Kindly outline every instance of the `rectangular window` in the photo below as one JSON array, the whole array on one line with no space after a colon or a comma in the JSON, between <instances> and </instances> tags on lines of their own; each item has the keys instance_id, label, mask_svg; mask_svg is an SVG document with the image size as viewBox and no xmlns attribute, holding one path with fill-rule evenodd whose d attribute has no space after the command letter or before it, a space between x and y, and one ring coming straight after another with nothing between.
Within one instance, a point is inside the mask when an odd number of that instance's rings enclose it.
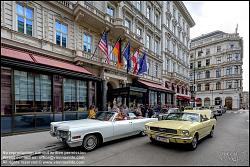
<instances>
[{"instance_id":1,"label":"rectangular window","mask_svg":"<svg viewBox=\"0 0 250 167\"><path fill-rule=\"evenodd\" d=\"M201 61L198 61L198 68L202 67L201 66Z\"/></svg>"},{"instance_id":2,"label":"rectangular window","mask_svg":"<svg viewBox=\"0 0 250 167\"><path fill-rule=\"evenodd\" d=\"M151 10L149 6L147 6L146 11L146 18L150 20L150 10Z\"/></svg>"},{"instance_id":3,"label":"rectangular window","mask_svg":"<svg viewBox=\"0 0 250 167\"><path fill-rule=\"evenodd\" d=\"M150 75L150 69L151 65L150 62L147 62L147 68L148 66L147 70L147 74Z\"/></svg>"},{"instance_id":4,"label":"rectangular window","mask_svg":"<svg viewBox=\"0 0 250 167\"><path fill-rule=\"evenodd\" d=\"M193 63L190 63L190 69L193 69Z\"/></svg>"},{"instance_id":5,"label":"rectangular window","mask_svg":"<svg viewBox=\"0 0 250 167\"><path fill-rule=\"evenodd\" d=\"M157 54L159 54L159 42L157 41L155 41L155 48L154 52Z\"/></svg>"},{"instance_id":6,"label":"rectangular window","mask_svg":"<svg viewBox=\"0 0 250 167\"><path fill-rule=\"evenodd\" d=\"M64 78L63 86L64 92L64 111L77 111L77 105L76 84L76 80Z\"/></svg>"},{"instance_id":7,"label":"rectangular window","mask_svg":"<svg viewBox=\"0 0 250 167\"><path fill-rule=\"evenodd\" d=\"M141 1L136 1L136 7L140 12L141 10Z\"/></svg>"},{"instance_id":8,"label":"rectangular window","mask_svg":"<svg viewBox=\"0 0 250 167\"><path fill-rule=\"evenodd\" d=\"M140 36L142 35L142 30L138 27L137 26L136 33L139 37Z\"/></svg>"},{"instance_id":9,"label":"rectangular window","mask_svg":"<svg viewBox=\"0 0 250 167\"><path fill-rule=\"evenodd\" d=\"M11 132L12 126L12 104L11 89L12 85L11 78L11 71L13 71L9 68L1 67L1 133L6 133Z\"/></svg>"},{"instance_id":10,"label":"rectangular window","mask_svg":"<svg viewBox=\"0 0 250 167\"><path fill-rule=\"evenodd\" d=\"M159 15L157 14L155 14L155 24L158 28L159 26Z\"/></svg>"},{"instance_id":11,"label":"rectangular window","mask_svg":"<svg viewBox=\"0 0 250 167\"><path fill-rule=\"evenodd\" d=\"M235 88L238 88L239 86L239 81L237 80L235 80Z\"/></svg>"},{"instance_id":12,"label":"rectangular window","mask_svg":"<svg viewBox=\"0 0 250 167\"><path fill-rule=\"evenodd\" d=\"M221 52L221 46L217 46L217 52Z\"/></svg>"},{"instance_id":13,"label":"rectangular window","mask_svg":"<svg viewBox=\"0 0 250 167\"><path fill-rule=\"evenodd\" d=\"M210 71L206 71L205 76L206 74L206 78L210 78Z\"/></svg>"},{"instance_id":14,"label":"rectangular window","mask_svg":"<svg viewBox=\"0 0 250 167\"><path fill-rule=\"evenodd\" d=\"M111 16L112 17L114 17L114 8L110 6L108 6L107 9L107 14Z\"/></svg>"},{"instance_id":15,"label":"rectangular window","mask_svg":"<svg viewBox=\"0 0 250 167\"><path fill-rule=\"evenodd\" d=\"M85 33L83 35L83 49L86 53L87 52L91 53L92 49L91 50L92 44L92 37L89 35Z\"/></svg>"},{"instance_id":16,"label":"rectangular window","mask_svg":"<svg viewBox=\"0 0 250 167\"><path fill-rule=\"evenodd\" d=\"M239 66L235 66L234 73L234 74L238 74L239 72Z\"/></svg>"},{"instance_id":17,"label":"rectangular window","mask_svg":"<svg viewBox=\"0 0 250 167\"><path fill-rule=\"evenodd\" d=\"M240 60L240 54L238 53L235 54L235 59L236 61Z\"/></svg>"},{"instance_id":18,"label":"rectangular window","mask_svg":"<svg viewBox=\"0 0 250 167\"><path fill-rule=\"evenodd\" d=\"M202 56L202 51L199 51L198 53L198 57L201 56Z\"/></svg>"},{"instance_id":19,"label":"rectangular window","mask_svg":"<svg viewBox=\"0 0 250 167\"><path fill-rule=\"evenodd\" d=\"M210 49L206 49L206 55L209 55L210 53Z\"/></svg>"},{"instance_id":20,"label":"rectangular window","mask_svg":"<svg viewBox=\"0 0 250 167\"><path fill-rule=\"evenodd\" d=\"M66 48L67 46L68 31L68 27L67 25L60 22L61 21L56 20L56 26L55 24L56 28L55 26L56 30L56 44Z\"/></svg>"},{"instance_id":21,"label":"rectangular window","mask_svg":"<svg viewBox=\"0 0 250 167\"><path fill-rule=\"evenodd\" d=\"M201 72L198 72L197 75L197 79L200 79L201 77Z\"/></svg>"},{"instance_id":22,"label":"rectangular window","mask_svg":"<svg viewBox=\"0 0 250 167\"><path fill-rule=\"evenodd\" d=\"M124 26L130 29L131 29L131 21L127 19L125 19L124 24Z\"/></svg>"},{"instance_id":23,"label":"rectangular window","mask_svg":"<svg viewBox=\"0 0 250 167\"><path fill-rule=\"evenodd\" d=\"M222 77L221 76L221 71L222 70L218 69L216 71L216 78Z\"/></svg>"},{"instance_id":24,"label":"rectangular window","mask_svg":"<svg viewBox=\"0 0 250 167\"><path fill-rule=\"evenodd\" d=\"M234 48L234 44L231 44L230 47L232 50Z\"/></svg>"},{"instance_id":25,"label":"rectangular window","mask_svg":"<svg viewBox=\"0 0 250 167\"><path fill-rule=\"evenodd\" d=\"M155 67L155 77L158 77L158 64L156 62Z\"/></svg>"},{"instance_id":26,"label":"rectangular window","mask_svg":"<svg viewBox=\"0 0 250 167\"><path fill-rule=\"evenodd\" d=\"M232 54L228 54L230 55L227 55L227 61L232 61Z\"/></svg>"},{"instance_id":27,"label":"rectangular window","mask_svg":"<svg viewBox=\"0 0 250 167\"><path fill-rule=\"evenodd\" d=\"M217 57L216 60L217 64L220 64L221 62L221 57Z\"/></svg>"},{"instance_id":28,"label":"rectangular window","mask_svg":"<svg viewBox=\"0 0 250 167\"><path fill-rule=\"evenodd\" d=\"M226 69L226 75L231 75L232 73L232 68L230 67Z\"/></svg>"},{"instance_id":29,"label":"rectangular window","mask_svg":"<svg viewBox=\"0 0 250 167\"><path fill-rule=\"evenodd\" d=\"M148 48L149 50L150 46L150 36L148 34L146 37L146 48Z\"/></svg>"},{"instance_id":30,"label":"rectangular window","mask_svg":"<svg viewBox=\"0 0 250 167\"><path fill-rule=\"evenodd\" d=\"M227 81L226 83L226 87L227 89L231 89L232 87L232 81Z\"/></svg>"},{"instance_id":31,"label":"rectangular window","mask_svg":"<svg viewBox=\"0 0 250 167\"><path fill-rule=\"evenodd\" d=\"M16 6L17 23L17 31L31 36L33 35L33 9L29 7L25 6L21 5L23 4L17 3Z\"/></svg>"},{"instance_id":32,"label":"rectangular window","mask_svg":"<svg viewBox=\"0 0 250 167\"><path fill-rule=\"evenodd\" d=\"M210 64L210 59L206 59L206 66L209 66Z\"/></svg>"}]
</instances>

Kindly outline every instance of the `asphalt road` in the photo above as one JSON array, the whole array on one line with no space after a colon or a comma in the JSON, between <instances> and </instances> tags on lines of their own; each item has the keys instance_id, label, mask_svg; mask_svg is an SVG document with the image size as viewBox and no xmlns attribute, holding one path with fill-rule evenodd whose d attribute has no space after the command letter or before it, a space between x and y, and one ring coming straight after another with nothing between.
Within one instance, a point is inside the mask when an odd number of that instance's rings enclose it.
<instances>
[{"instance_id":1,"label":"asphalt road","mask_svg":"<svg viewBox=\"0 0 250 167\"><path fill-rule=\"evenodd\" d=\"M108 166L131 165L135 166L136 165L146 166L150 165L167 166L202 166L200 165L209 166L249 166L249 111L238 111L225 113L223 116L218 117L213 138L207 138L200 141L196 150L190 152L184 145L178 144L152 144L147 136L143 137L135 136L106 143L105 143L94 151L85 153L80 147L76 148L62 147L59 149L51 151L44 151L43 154L34 154L32 157L28 156L18 160L10 161L11 165L16 165L27 166L33 165L46 166L63 165L78 166L89 165L93 166L102 165Z\"/></svg>"},{"instance_id":2,"label":"asphalt road","mask_svg":"<svg viewBox=\"0 0 250 167\"><path fill-rule=\"evenodd\" d=\"M219 165L226 166L232 166L245 165L249 166L249 111L244 111L242 112L236 112L226 113L218 118L213 138L206 138L199 143L197 149L193 151L190 151L182 145L174 144L155 144L151 143L148 137L140 137L136 136L110 142L107 143L95 150L84 155L84 165L144 165L142 166L151 165L176 165L180 166L187 165L196 165L215 166ZM65 148L57 151L70 152L77 152L81 151L81 148Z\"/></svg>"}]
</instances>

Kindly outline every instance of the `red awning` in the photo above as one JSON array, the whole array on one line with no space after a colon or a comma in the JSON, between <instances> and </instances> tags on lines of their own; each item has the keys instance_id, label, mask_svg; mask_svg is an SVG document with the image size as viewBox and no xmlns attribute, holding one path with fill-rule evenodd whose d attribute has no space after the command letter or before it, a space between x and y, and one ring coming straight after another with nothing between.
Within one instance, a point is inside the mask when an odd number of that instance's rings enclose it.
<instances>
[{"instance_id":1,"label":"red awning","mask_svg":"<svg viewBox=\"0 0 250 167\"><path fill-rule=\"evenodd\" d=\"M162 85L157 84L145 81L138 80L140 81L137 81L149 87L155 88L158 89L165 90L169 91L170 89L167 88L162 86Z\"/></svg>"},{"instance_id":2,"label":"red awning","mask_svg":"<svg viewBox=\"0 0 250 167\"><path fill-rule=\"evenodd\" d=\"M189 96L178 95L177 94L176 99L186 100L190 100L192 98Z\"/></svg>"},{"instance_id":3,"label":"red awning","mask_svg":"<svg viewBox=\"0 0 250 167\"><path fill-rule=\"evenodd\" d=\"M21 60L26 61L32 62L32 63L44 65L58 68L65 69L77 72L93 75L92 74L84 68L76 65L65 62L58 60L41 56L40 55L30 54L32 53L18 51L6 48L1 48L1 56L3 56L7 57Z\"/></svg>"}]
</instances>

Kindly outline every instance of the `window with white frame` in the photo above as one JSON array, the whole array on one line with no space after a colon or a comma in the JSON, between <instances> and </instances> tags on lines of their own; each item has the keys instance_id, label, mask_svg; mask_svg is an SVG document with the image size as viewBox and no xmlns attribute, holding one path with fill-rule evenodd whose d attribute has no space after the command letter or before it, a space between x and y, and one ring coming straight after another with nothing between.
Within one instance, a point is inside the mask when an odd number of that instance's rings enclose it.
<instances>
[{"instance_id":1,"label":"window with white frame","mask_svg":"<svg viewBox=\"0 0 250 167\"><path fill-rule=\"evenodd\" d=\"M141 1L136 1L136 7L140 12L141 10Z\"/></svg>"},{"instance_id":2,"label":"window with white frame","mask_svg":"<svg viewBox=\"0 0 250 167\"><path fill-rule=\"evenodd\" d=\"M235 88L238 88L239 86L239 81L237 80L235 80Z\"/></svg>"},{"instance_id":3,"label":"window with white frame","mask_svg":"<svg viewBox=\"0 0 250 167\"><path fill-rule=\"evenodd\" d=\"M147 5L146 12L146 18L150 20L150 14L151 10L150 12L151 8L148 6Z\"/></svg>"},{"instance_id":4,"label":"window with white frame","mask_svg":"<svg viewBox=\"0 0 250 167\"><path fill-rule=\"evenodd\" d=\"M235 59L236 61L240 60L240 54L239 53L235 53Z\"/></svg>"},{"instance_id":5,"label":"window with white frame","mask_svg":"<svg viewBox=\"0 0 250 167\"><path fill-rule=\"evenodd\" d=\"M92 36L91 36L88 34L84 33L83 36L83 49L86 53L87 52L91 53L92 49Z\"/></svg>"},{"instance_id":6,"label":"window with white frame","mask_svg":"<svg viewBox=\"0 0 250 167\"><path fill-rule=\"evenodd\" d=\"M34 18L33 13L33 9L20 3L17 3L16 6L16 13L17 17L16 15L17 27L17 31L31 36L33 35L33 24Z\"/></svg>"},{"instance_id":7,"label":"window with white frame","mask_svg":"<svg viewBox=\"0 0 250 167\"><path fill-rule=\"evenodd\" d=\"M149 50L150 46L150 36L148 35L146 35L146 48L148 48Z\"/></svg>"},{"instance_id":8,"label":"window with white frame","mask_svg":"<svg viewBox=\"0 0 250 167\"><path fill-rule=\"evenodd\" d=\"M137 26L136 33L139 37L140 36L142 35L142 30L138 27Z\"/></svg>"},{"instance_id":9,"label":"window with white frame","mask_svg":"<svg viewBox=\"0 0 250 167\"><path fill-rule=\"evenodd\" d=\"M155 77L158 77L158 64L156 62L155 67Z\"/></svg>"},{"instance_id":10,"label":"window with white frame","mask_svg":"<svg viewBox=\"0 0 250 167\"><path fill-rule=\"evenodd\" d=\"M239 66L235 66L234 70L234 74L238 74L239 72Z\"/></svg>"},{"instance_id":11,"label":"window with white frame","mask_svg":"<svg viewBox=\"0 0 250 167\"><path fill-rule=\"evenodd\" d=\"M217 64L220 64L221 62L221 57L217 57L216 60Z\"/></svg>"},{"instance_id":12,"label":"window with white frame","mask_svg":"<svg viewBox=\"0 0 250 167\"><path fill-rule=\"evenodd\" d=\"M114 8L112 6L108 5L107 8L107 14L111 16L112 17L114 17Z\"/></svg>"},{"instance_id":13,"label":"window with white frame","mask_svg":"<svg viewBox=\"0 0 250 167\"><path fill-rule=\"evenodd\" d=\"M155 41L155 45L154 52L157 54L159 54L159 42L157 41Z\"/></svg>"},{"instance_id":14,"label":"window with white frame","mask_svg":"<svg viewBox=\"0 0 250 167\"><path fill-rule=\"evenodd\" d=\"M226 75L231 75L232 73L232 67L227 67L226 70Z\"/></svg>"},{"instance_id":15,"label":"window with white frame","mask_svg":"<svg viewBox=\"0 0 250 167\"><path fill-rule=\"evenodd\" d=\"M124 26L130 29L131 29L131 21L129 19L125 18L124 22Z\"/></svg>"},{"instance_id":16,"label":"window with white frame","mask_svg":"<svg viewBox=\"0 0 250 167\"><path fill-rule=\"evenodd\" d=\"M228 54L227 57L227 61L232 61L232 54Z\"/></svg>"},{"instance_id":17,"label":"window with white frame","mask_svg":"<svg viewBox=\"0 0 250 167\"><path fill-rule=\"evenodd\" d=\"M147 74L150 75L150 72L151 64L149 60L147 63Z\"/></svg>"},{"instance_id":18,"label":"window with white frame","mask_svg":"<svg viewBox=\"0 0 250 167\"><path fill-rule=\"evenodd\" d=\"M57 20L56 21L56 44L66 48L67 46L68 30L68 26L65 24Z\"/></svg>"},{"instance_id":19,"label":"window with white frame","mask_svg":"<svg viewBox=\"0 0 250 167\"><path fill-rule=\"evenodd\" d=\"M157 12L155 15L155 24L158 28L159 26L159 14Z\"/></svg>"},{"instance_id":20,"label":"window with white frame","mask_svg":"<svg viewBox=\"0 0 250 167\"><path fill-rule=\"evenodd\" d=\"M226 87L227 89L231 89L232 87L232 81L226 81Z\"/></svg>"},{"instance_id":21,"label":"window with white frame","mask_svg":"<svg viewBox=\"0 0 250 167\"><path fill-rule=\"evenodd\" d=\"M166 68L167 72L170 72L169 67L170 69L170 60L168 59L166 59Z\"/></svg>"}]
</instances>

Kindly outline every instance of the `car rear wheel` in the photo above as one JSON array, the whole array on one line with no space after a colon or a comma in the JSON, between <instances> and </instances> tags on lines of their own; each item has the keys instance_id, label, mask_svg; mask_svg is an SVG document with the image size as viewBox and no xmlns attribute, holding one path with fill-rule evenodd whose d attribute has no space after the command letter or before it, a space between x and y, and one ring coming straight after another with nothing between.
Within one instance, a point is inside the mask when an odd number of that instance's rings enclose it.
<instances>
[{"instance_id":1,"label":"car rear wheel","mask_svg":"<svg viewBox=\"0 0 250 167\"><path fill-rule=\"evenodd\" d=\"M197 148L198 140L198 135L195 135L191 143L190 144L190 148L191 150L195 150Z\"/></svg>"},{"instance_id":2,"label":"car rear wheel","mask_svg":"<svg viewBox=\"0 0 250 167\"><path fill-rule=\"evenodd\" d=\"M85 151L91 151L95 149L98 145L98 137L96 135L92 134L89 135L86 135L88 136L84 137L83 141L83 145L82 145Z\"/></svg>"}]
</instances>

